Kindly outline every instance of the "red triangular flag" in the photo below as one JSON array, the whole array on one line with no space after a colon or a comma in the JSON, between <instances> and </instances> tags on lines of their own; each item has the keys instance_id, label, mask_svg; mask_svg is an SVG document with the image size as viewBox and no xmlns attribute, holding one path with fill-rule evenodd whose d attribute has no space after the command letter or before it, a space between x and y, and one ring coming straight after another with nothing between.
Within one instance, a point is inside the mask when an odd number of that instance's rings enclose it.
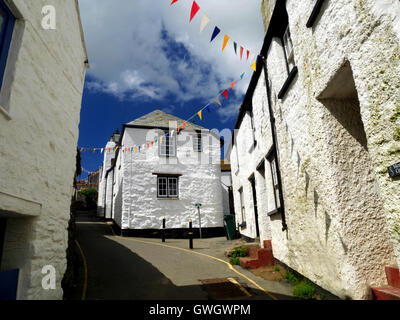
<instances>
[{"instance_id":1,"label":"red triangular flag","mask_svg":"<svg viewBox=\"0 0 400 320\"><path fill-rule=\"evenodd\" d=\"M227 88L222 94L224 95L227 100L228 98L228 93Z\"/></svg>"},{"instance_id":2,"label":"red triangular flag","mask_svg":"<svg viewBox=\"0 0 400 320\"><path fill-rule=\"evenodd\" d=\"M178 1L179 0L173 0L171 3L171 5Z\"/></svg>"},{"instance_id":3,"label":"red triangular flag","mask_svg":"<svg viewBox=\"0 0 400 320\"><path fill-rule=\"evenodd\" d=\"M247 50L247 61L249 58L250 51L248 50Z\"/></svg>"},{"instance_id":4,"label":"red triangular flag","mask_svg":"<svg viewBox=\"0 0 400 320\"><path fill-rule=\"evenodd\" d=\"M196 15L200 8L196 2L194 1L193 0L193 4L192 6L190 20L189 22L191 22L195 15Z\"/></svg>"}]
</instances>

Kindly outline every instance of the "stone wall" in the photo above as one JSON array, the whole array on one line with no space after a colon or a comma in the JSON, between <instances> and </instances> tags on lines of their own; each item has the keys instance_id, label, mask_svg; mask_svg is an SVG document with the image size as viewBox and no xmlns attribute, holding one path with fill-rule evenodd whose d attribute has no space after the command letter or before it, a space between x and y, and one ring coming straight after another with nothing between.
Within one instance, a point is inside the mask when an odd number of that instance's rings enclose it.
<instances>
[{"instance_id":1,"label":"stone wall","mask_svg":"<svg viewBox=\"0 0 400 320\"><path fill-rule=\"evenodd\" d=\"M82 93L85 75L85 65L86 55L82 37L78 7L76 1L28 0L7 1L17 18L7 64L3 85L0 92L0 104L2 108L0 115L0 193L3 199L11 199L16 206L7 208L8 214L12 213L7 220L4 249L1 265L2 270L19 269L18 299L62 299L61 283L66 267L67 229L70 216L70 206L73 193L73 182L76 165L76 150ZM57 11L57 30L44 30L41 26L42 15L41 10L44 5L54 5ZM41 272L45 265L53 265L56 271L56 290L44 290L41 284L43 276ZM23 217L20 213L25 213L32 217ZM0 217L3 211L0 206Z\"/></svg>"},{"instance_id":2,"label":"stone wall","mask_svg":"<svg viewBox=\"0 0 400 320\"><path fill-rule=\"evenodd\" d=\"M270 82L272 106L276 120L278 146L286 219L289 229L283 233L281 216L274 216L269 219L273 248L275 257L324 288L343 298L370 299L370 287L387 284L383 267L394 263L400 256L399 214L400 210L399 180L388 178L387 166L399 161L400 140L398 134L399 122L400 72L398 18L392 13L400 9L397 1L386 1L379 4L375 1L326 1L313 27L307 28L306 23L316 2L287 0L286 5L298 72L282 100L277 96L288 76L281 40L274 37L266 55ZM243 142L252 140L248 134L249 121L245 115L240 128L238 138L239 157L239 178L234 179L235 157L231 155L236 210L239 203L237 189L255 169ZM271 141L269 124L259 116L254 116L256 132L266 132L261 140ZM253 113L262 109L264 93L256 89L253 96ZM267 204L271 198L271 179L265 166ZM245 190L246 204L251 216L252 196L248 186ZM267 152L269 143L265 143L262 151ZM241 231L246 235L254 236L254 232ZM258 85L265 80L261 74Z\"/></svg>"}]
</instances>

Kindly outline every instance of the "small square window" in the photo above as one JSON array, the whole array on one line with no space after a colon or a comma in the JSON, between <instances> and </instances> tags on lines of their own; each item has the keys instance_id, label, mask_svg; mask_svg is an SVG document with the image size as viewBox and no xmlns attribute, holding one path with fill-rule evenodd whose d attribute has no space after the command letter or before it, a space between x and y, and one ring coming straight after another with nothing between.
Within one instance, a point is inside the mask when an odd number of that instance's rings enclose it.
<instances>
[{"instance_id":1,"label":"small square window","mask_svg":"<svg viewBox=\"0 0 400 320\"><path fill-rule=\"evenodd\" d=\"M179 181L178 177L165 177L159 176L157 179L157 194L158 198L178 198L179 196L179 189L178 184L179 186Z\"/></svg>"}]
</instances>

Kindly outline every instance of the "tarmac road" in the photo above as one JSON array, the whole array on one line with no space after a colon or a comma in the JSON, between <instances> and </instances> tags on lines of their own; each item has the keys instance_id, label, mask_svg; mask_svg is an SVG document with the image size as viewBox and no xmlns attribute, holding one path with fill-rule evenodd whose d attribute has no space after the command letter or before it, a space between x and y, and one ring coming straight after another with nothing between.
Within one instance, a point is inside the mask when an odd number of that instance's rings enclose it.
<instances>
[{"instance_id":1,"label":"tarmac road","mask_svg":"<svg viewBox=\"0 0 400 320\"><path fill-rule=\"evenodd\" d=\"M223 249L233 244L223 238L194 240L195 248L192 252L186 248L188 240L179 240L169 239L163 244L160 239L124 238L116 236L110 226L88 214L80 213L76 216L77 238L84 255L87 267L87 282L86 300L177 300L238 299L242 300L253 299L275 300L280 299L293 299L290 293L291 289L287 285L264 280L237 266L229 268L228 260L223 257ZM207 284L216 281L211 279L223 279L230 282L228 286L217 284Z\"/></svg>"}]
</instances>

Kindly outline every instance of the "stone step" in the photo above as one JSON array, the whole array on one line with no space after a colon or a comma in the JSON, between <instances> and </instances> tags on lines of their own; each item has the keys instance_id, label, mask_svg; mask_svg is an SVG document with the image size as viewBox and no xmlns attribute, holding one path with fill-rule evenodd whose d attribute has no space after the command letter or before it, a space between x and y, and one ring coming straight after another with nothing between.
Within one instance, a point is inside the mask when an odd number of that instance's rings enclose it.
<instances>
[{"instance_id":1,"label":"stone step","mask_svg":"<svg viewBox=\"0 0 400 320\"><path fill-rule=\"evenodd\" d=\"M263 243L263 248L267 249L271 249L272 251L272 241L270 240L264 240Z\"/></svg>"},{"instance_id":2,"label":"stone step","mask_svg":"<svg viewBox=\"0 0 400 320\"><path fill-rule=\"evenodd\" d=\"M258 259L254 258L251 258L248 257L244 258L239 258L240 262L240 264L243 268L252 269L256 269L260 267L260 262Z\"/></svg>"},{"instance_id":3,"label":"stone step","mask_svg":"<svg viewBox=\"0 0 400 320\"><path fill-rule=\"evenodd\" d=\"M373 296L374 296L374 300L400 300L400 289L394 287L388 286L386 287L372 288Z\"/></svg>"},{"instance_id":4,"label":"stone step","mask_svg":"<svg viewBox=\"0 0 400 320\"><path fill-rule=\"evenodd\" d=\"M385 267L386 276L388 284L388 285L396 288L400 288L400 277L399 268L396 266L389 266Z\"/></svg>"}]
</instances>

